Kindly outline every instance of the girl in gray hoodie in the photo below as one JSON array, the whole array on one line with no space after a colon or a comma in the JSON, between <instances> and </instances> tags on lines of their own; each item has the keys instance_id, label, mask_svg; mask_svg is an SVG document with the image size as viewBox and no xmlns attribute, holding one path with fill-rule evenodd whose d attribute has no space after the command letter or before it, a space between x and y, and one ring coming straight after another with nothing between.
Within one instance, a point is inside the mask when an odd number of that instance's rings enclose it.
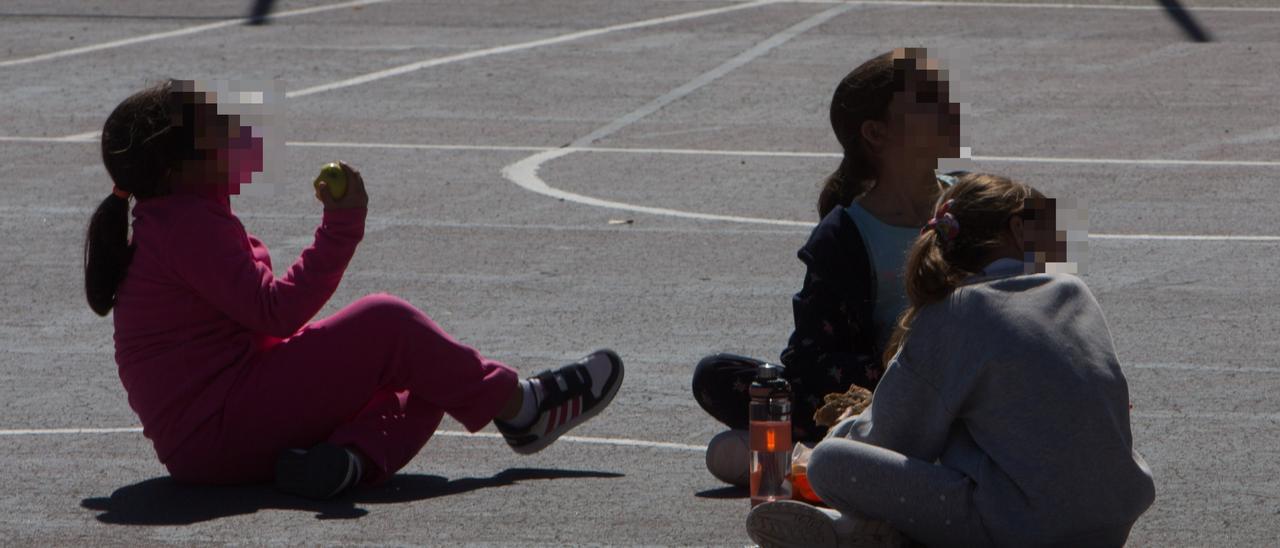
<instances>
[{"instance_id":1,"label":"girl in gray hoodie","mask_svg":"<svg viewBox=\"0 0 1280 548\"><path fill-rule=\"evenodd\" d=\"M1027 185L992 175L970 174L941 196L941 207L911 249L905 270L909 303L886 353L888 367L867 410L838 424L812 452L807 474L815 492L836 512L785 500L756 507L748 517L748 533L764 546L866 545L868 540L893 545L905 537L933 546L1123 546L1134 522L1154 502L1152 472L1133 447L1129 416L1129 393L1102 310L1081 279L1068 274L1044 274L1044 263L1065 260L1065 244L1055 226L1052 201Z\"/></svg>"}]
</instances>

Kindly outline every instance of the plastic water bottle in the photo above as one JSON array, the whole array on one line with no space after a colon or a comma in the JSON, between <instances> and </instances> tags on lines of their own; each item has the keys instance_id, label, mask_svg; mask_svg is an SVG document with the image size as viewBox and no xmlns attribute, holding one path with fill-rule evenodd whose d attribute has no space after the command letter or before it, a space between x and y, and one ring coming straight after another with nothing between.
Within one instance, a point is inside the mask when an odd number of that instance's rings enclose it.
<instances>
[{"instance_id":1,"label":"plastic water bottle","mask_svg":"<svg viewBox=\"0 0 1280 548\"><path fill-rule=\"evenodd\" d=\"M791 406L791 390L789 384L781 377L782 366L765 363L758 368L755 381L750 385L749 432L749 443L751 451L750 476L750 494L752 506L765 502L791 498L791 488L787 479L792 451Z\"/></svg>"}]
</instances>

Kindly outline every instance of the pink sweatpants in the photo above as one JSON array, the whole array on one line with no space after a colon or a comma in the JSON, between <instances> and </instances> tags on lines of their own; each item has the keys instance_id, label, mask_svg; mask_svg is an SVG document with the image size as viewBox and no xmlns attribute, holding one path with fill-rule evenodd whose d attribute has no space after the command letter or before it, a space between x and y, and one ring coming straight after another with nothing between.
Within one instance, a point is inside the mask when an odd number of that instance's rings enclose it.
<instances>
[{"instance_id":1,"label":"pink sweatpants","mask_svg":"<svg viewBox=\"0 0 1280 548\"><path fill-rule=\"evenodd\" d=\"M375 468L366 472L365 482L382 482L408 463L426 444L446 412L474 433L490 422L512 395L519 377L511 367L482 357L477 351L454 340L422 312L395 296L382 294L363 297L332 316L310 324L249 360L229 394L222 412L199 427L165 463L175 480L205 483L242 483L272 480L276 456L287 448L308 448L323 441L358 448Z\"/></svg>"}]
</instances>

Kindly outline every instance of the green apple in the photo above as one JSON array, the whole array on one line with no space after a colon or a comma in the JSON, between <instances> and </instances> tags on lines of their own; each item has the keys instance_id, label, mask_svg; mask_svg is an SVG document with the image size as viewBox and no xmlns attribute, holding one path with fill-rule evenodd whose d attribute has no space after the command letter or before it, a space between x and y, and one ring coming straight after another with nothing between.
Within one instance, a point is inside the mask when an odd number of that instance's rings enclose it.
<instances>
[{"instance_id":1,"label":"green apple","mask_svg":"<svg viewBox=\"0 0 1280 548\"><path fill-rule=\"evenodd\" d=\"M332 197L336 199L341 199L345 194L347 190L347 180L345 172L339 163L331 162L323 166L319 174L313 183L318 190L321 180L326 183Z\"/></svg>"}]
</instances>

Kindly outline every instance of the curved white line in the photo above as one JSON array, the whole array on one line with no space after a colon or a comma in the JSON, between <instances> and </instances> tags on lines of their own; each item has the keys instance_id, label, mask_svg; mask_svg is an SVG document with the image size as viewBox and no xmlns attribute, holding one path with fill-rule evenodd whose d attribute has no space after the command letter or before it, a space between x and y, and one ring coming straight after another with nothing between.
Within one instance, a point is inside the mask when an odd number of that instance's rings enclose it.
<instances>
[{"instance_id":1,"label":"curved white line","mask_svg":"<svg viewBox=\"0 0 1280 548\"><path fill-rule=\"evenodd\" d=\"M570 148L566 147L537 153L501 169L504 177L522 188L541 195L596 207L691 219L812 228L816 223L797 221L700 213L672 209L643 206L601 199L565 191L552 187L539 177L538 172L543 163L578 152L599 150L590 148ZM1280 242L1280 236L1262 235L1172 235L1144 234L1089 234L1090 239L1123 240L1199 241Z\"/></svg>"},{"instance_id":2,"label":"curved white line","mask_svg":"<svg viewBox=\"0 0 1280 548\"><path fill-rule=\"evenodd\" d=\"M542 164L550 160L568 155L579 149L564 148L537 153L501 169L503 176L515 184L532 192L550 197L597 207L675 217L703 220L761 224L781 226L795 226L812 227L813 223L796 221L767 219L737 216L700 213L636 205L600 199L560 190L549 186L539 177L537 173Z\"/></svg>"}]
</instances>

